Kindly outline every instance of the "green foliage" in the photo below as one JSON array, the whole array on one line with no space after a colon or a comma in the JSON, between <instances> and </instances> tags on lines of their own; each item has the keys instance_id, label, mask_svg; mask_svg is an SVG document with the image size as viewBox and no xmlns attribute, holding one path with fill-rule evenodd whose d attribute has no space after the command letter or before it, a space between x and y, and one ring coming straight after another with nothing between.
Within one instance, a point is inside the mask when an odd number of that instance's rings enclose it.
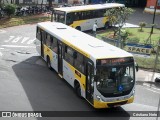
<instances>
[{"instance_id":1,"label":"green foliage","mask_svg":"<svg viewBox=\"0 0 160 120\"><path fill-rule=\"evenodd\" d=\"M6 11L8 16L11 17L11 14L12 16L15 12L16 6L13 4L7 4L5 7Z\"/></svg>"},{"instance_id":2,"label":"green foliage","mask_svg":"<svg viewBox=\"0 0 160 120\"><path fill-rule=\"evenodd\" d=\"M129 18L129 14L130 16L134 11L133 9L125 7L121 7L117 8L112 8L106 11L105 16L107 16L110 23L111 24L113 25L111 26L118 26L113 28L114 34L115 36L116 34L117 32L120 37L120 34L119 34L121 30L121 29L124 25L125 24L127 19Z\"/></svg>"},{"instance_id":3,"label":"green foliage","mask_svg":"<svg viewBox=\"0 0 160 120\"><path fill-rule=\"evenodd\" d=\"M127 39L127 42L130 43L139 43L140 39L138 37L135 37Z\"/></svg>"},{"instance_id":4,"label":"green foliage","mask_svg":"<svg viewBox=\"0 0 160 120\"><path fill-rule=\"evenodd\" d=\"M144 22L140 22L139 25L141 29L140 30L141 33L143 31L143 27L147 26L146 25L146 23Z\"/></svg>"}]
</instances>

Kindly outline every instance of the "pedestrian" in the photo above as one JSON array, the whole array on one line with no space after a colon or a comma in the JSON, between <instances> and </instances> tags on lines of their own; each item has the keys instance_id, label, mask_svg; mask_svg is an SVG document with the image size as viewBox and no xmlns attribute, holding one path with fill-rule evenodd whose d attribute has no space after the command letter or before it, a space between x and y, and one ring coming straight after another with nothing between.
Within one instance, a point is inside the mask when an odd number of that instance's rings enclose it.
<instances>
[{"instance_id":1,"label":"pedestrian","mask_svg":"<svg viewBox=\"0 0 160 120\"><path fill-rule=\"evenodd\" d=\"M92 33L93 31L93 36L96 37L96 31L98 27L97 25L97 21L95 21L94 25L93 23Z\"/></svg>"}]
</instances>

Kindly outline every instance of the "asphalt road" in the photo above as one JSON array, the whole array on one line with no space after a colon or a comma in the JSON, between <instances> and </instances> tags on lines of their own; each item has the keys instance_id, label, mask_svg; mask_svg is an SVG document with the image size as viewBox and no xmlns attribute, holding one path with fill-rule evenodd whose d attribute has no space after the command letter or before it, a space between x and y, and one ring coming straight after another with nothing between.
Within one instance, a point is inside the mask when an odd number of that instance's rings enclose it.
<instances>
[{"instance_id":1,"label":"asphalt road","mask_svg":"<svg viewBox=\"0 0 160 120\"><path fill-rule=\"evenodd\" d=\"M33 25L23 25L25 26L20 26L3 29L0 30L0 83L1 81L0 88L0 111L91 111L83 114L89 114L97 116L95 117L65 117L65 116L50 118L30 118L31 120L52 119L58 120L65 119L75 119L79 120L81 119L108 120L112 119L117 120L123 119L124 120L156 120L156 117L134 117L129 114L129 111L156 111L158 106L159 99L159 95L160 91L156 89L149 88L138 84L136 86L136 92L135 99L134 103L126 105L117 108L97 110L104 114L95 114L96 110L91 107L87 101L78 97L74 92L73 88L66 82L58 76L54 70L50 71L46 66L45 62L39 56L36 51L34 44L36 27ZM119 113L118 115L114 110L123 112L126 117L119 117ZM110 113L114 113L114 117L110 117ZM109 117L100 117L104 115ZM79 116L83 115L80 112ZM11 118L16 120L18 118Z\"/></svg>"}]
</instances>

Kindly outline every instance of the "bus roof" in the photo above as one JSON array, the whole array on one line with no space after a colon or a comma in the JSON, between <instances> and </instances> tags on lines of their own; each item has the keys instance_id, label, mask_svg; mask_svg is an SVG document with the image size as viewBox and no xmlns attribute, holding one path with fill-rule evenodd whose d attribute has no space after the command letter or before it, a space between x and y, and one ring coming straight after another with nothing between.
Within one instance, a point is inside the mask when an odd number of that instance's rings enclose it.
<instances>
[{"instance_id":1,"label":"bus roof","mask_svg":"<svg viewBox=\"0 0 160 120\"><path fill-rule=\"evenodd\" d=\"M54 36L63 42L75 49L79 52L88 57L92 59L92 58L97 59L113 58L124 57L132 57L132 54L129 53L123 50L105 42L87 34L73 28L64 24L56 22L41 22L43 23L38 23L38 26L49 33L49 34Z\"/></svg>"},{"instance_id":2,"label":"bus roof","mask_svg":"<svg viewBox=\"0 0 160 120\"><path fill-rule=\"evenodd\" d=\"M105 4L98 4L90 5L76 6L68 7L54 8L54 10L64 11L65 12L70 13L68 12L82 11L93 10L102 9L109 8L120 7L124 7L124 4L114 3L107 3Z\"/></svg>"}]
</instances>

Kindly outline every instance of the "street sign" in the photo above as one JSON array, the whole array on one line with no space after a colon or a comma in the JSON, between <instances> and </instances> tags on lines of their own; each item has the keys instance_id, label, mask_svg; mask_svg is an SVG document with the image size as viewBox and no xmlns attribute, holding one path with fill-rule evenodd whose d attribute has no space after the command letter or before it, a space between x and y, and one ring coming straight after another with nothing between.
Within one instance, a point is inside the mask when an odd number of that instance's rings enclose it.
<instances>
[{"instance_id":1,"label":"street sign","mask_svg":"<svg viewBox=\"0 0 160 120\"><path fill-rule=\"evenodd\" d=\"M150 45L135 44L133 44L135 43L127 43L126 45L126 49L127 51L139 56L147 57L148 56L149 57L151 53L152 46Z\"/></svg>"}]
</instances>

